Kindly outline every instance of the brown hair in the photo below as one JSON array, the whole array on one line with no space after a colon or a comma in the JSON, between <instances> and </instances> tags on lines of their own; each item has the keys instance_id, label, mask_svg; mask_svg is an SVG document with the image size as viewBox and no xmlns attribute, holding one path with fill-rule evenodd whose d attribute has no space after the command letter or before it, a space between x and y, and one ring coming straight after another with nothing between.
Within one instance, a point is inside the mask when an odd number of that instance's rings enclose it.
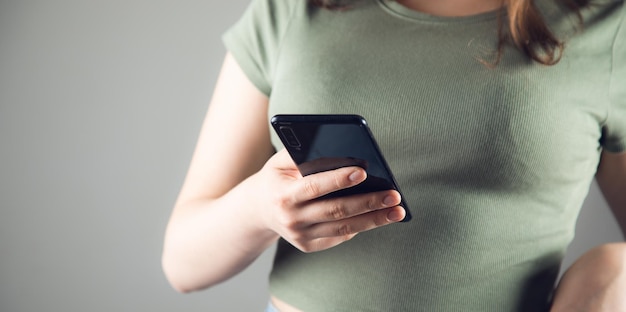
<instances>
[{"instance_id":1,"label":"brown hair","mask_svg":"<svg viewBox=\"0 0 626 312\"><path fill-rule=\"evenodd\" d=\"M506 9L507 22L504 17L500 16L498 24L498 42L496 58L494 62L481 61L487 65L497 65L501 59L505 45L511 43L526 54L531 59L541 64L548 65L554 65L561 59L564 47L564 43L555 36L548 26L538 9L535 5L533 0L502 0L503 4ZM566 7L566 8L575 12L581 21L580 10L584 7L589 4L590 0L553 0ZM333 9L345 8L347 6L343 2L336 0L308 0L313 4L324 8Z\"/></svg>"}]
</instances>

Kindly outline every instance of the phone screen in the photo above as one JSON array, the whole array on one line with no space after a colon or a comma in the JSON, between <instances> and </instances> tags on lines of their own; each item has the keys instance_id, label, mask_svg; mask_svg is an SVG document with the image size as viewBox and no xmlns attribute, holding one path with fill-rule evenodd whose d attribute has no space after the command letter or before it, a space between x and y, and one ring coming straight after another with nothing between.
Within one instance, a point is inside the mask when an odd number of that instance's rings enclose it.
<instances>
[{"instance_id":1,"label":"phone screen","mask_svg":"<svg viewBox=\"0 0 626 312\"><path fill-rule=\"evenodd\" d=\"M361 116L355 115L277 115L272 118L272 125L303 176L320 172L348 166L358 166L364 168L367 173L367 179L359 185L346 189L334 192L324 197L346 196L356 194L394 189L400 192L396 182L365 120ZM407 206L403 199L401 204L407 212L407 217L403 220L407 222L410 218Z\"/></svg>"}]
</instances>

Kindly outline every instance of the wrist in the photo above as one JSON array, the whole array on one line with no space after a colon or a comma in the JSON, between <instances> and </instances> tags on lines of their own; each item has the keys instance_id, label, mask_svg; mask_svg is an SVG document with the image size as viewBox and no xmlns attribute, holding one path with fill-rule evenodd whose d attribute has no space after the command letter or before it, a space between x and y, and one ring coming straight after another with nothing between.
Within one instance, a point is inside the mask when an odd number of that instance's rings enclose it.
<instances>
[{"instance_id":1,"label":"wrist","mask_svg":"<svg viewBox=\"0 0 626 312\"><path fill-rule=\"evenodd\" d=\"M276 241L280 237L277 233L273 231L269 225L269 210L264 200L263 178L259 177L260 173L256 173L246 179L219 200L224 202L220 206L231 207L234 211L239 226L249 232L249 236L263 245L268 245Z\"/></svg>"}]
</instances>

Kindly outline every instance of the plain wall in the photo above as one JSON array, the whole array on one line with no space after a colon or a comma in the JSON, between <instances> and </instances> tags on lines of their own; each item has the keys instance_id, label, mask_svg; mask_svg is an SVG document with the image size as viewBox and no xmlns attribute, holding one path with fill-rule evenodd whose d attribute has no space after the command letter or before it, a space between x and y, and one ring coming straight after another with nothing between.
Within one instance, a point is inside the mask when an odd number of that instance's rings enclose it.
<instances>
[{"instance_id":1,"label":"plain wall","mask_svg":"<svg viewBox=\"0 0 626 312\"><path fill-rule=\"evenodd\" d=\"M161 273L160 256L164 228L188 164L225 50L219 36L240 16L248 0L215 1L112 0L102 1L66 0L0 0L0 312L54 311L262 311L268 296L266 282L273 250L269 250L250 268L230 281L199 293L182 295L172 290ZM594 185L579 221L578 236L571 248L566 263L593 245L621 239L618 229Z\"/></svg>"}]
</instances>

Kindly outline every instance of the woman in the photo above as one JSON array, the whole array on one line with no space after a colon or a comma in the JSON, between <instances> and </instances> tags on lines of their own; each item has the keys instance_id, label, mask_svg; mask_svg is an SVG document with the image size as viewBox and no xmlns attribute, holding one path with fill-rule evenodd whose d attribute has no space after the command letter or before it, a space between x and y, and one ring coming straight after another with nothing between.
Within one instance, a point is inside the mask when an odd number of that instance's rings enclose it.
<instances>
[{"instance_id":1,"label":"woman","mask_svg":"<svg viewBox=\"0 0 626 312\"><path fill-rule=\"evenodd\" d=\"M227 54L189 172L168 226L163 257L164 271L175 288L184 292L202 289L225 280L241 271L269 246L279 241L270 281L273 308L282 311L602 311L626 311L626 248L624 243L607 244L591 250L574 263L553 292L563 253L573 236L576 217L592 178L596 177L622 228L626 231L626 28L624 0L605 0L589 5L581 2L458 0L437 1L415 0L360 0L337 6L293 0L255 0L242 18L224 37ZM354 113L366 117L411 209L413 221L397 224L406 215L397 192L389 191L331 199L318 199L326 193L358 184L366 178L361 167L349 167L302 177L268 125L268 116L280 113Z\"/></svg>"}]
</instances>

